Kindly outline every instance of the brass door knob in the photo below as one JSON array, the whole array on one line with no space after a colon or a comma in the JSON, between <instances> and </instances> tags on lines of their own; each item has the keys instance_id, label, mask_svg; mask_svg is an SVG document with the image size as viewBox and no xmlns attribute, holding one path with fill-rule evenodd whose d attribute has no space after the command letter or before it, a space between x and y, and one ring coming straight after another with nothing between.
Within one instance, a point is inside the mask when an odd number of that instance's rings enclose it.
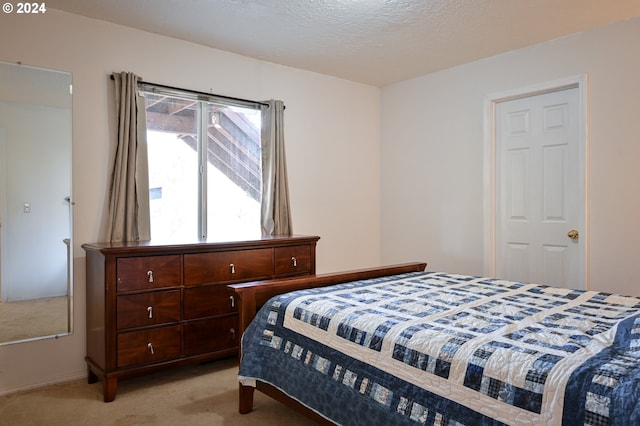
<instances>
[{"instance_id":1,"label":"brass door knob","mask_svg":"<svg viewBox=\"0 0 640 426\"><path fill-rule=\"evenodd\" d=\"M577 230L573 229L574 230L570 230L567 235L571 240L577 240L579 237L579 233Z\"/></svg>"}]
</instances>

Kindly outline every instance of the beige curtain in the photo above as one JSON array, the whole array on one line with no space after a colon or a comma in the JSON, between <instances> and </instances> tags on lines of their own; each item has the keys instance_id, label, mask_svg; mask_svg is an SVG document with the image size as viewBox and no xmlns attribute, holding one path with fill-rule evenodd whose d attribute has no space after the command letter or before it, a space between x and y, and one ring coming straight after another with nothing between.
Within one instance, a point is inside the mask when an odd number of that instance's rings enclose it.
<instances>
[{"instance_id":1,"label":"beige curtain","mask_svg":"<svg viewBox=\"0 0 640 426\"><path fill-rule=\"evenodd\" d=\"M262 120L262 194L261 225L263 235L292 235L292 226L289 199L284 139L284 105L282 101L276 100L270 100L261 108Z\"/></svg>"},{"instance_id":2,"label":"beige curtain","mask_svg":"<svg viewBox=\"0 0 640 426\"><path fill-rule=\"evenodd\" d=\"M124 72L112 74L114 81L117 124L117 145L113 168L109 200L108 218L106 230L106 240L113 242L150 240L150 234L149 191L146 128L146 119L144 98L138 91L138 82L141 78L131 73Z\"/></svg>"}]
</instances>

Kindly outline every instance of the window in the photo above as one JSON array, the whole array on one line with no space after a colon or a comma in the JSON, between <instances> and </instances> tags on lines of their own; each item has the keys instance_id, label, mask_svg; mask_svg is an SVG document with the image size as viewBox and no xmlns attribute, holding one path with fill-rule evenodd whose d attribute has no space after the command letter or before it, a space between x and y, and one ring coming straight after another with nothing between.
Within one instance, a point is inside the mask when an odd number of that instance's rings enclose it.
<instances>
[{"instance_id":1,"label":"window","mask_svg":"<svg viewBox=\"0 0 640 426\"><path fill-rule=\"evenodd\" d=\"M239 105L218 100L204 99L201 95L145 88L149 173L151 234L153 239L183 239L197 238L218 240L227 239L250 238L260 235L261 171L261 112L257 105Z\"/></svg>"}]
</instances>

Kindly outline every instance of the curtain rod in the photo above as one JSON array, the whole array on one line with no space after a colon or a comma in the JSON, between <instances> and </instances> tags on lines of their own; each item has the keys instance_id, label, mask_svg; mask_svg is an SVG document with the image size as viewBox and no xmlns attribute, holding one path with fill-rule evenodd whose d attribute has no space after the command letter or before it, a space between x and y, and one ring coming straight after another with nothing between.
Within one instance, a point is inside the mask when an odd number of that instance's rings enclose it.
<instances>
[{"instance_id":1,"label":"curtain rod","mask_svg":"<svg viewBox=\"0 0 640 426\"><path fill-rule=\"evenodd\" d=\"M270 106L268 103L257 101L215 94L198 91L160 84L139 80L138 84L153 86L164 89L195 94L204 96L217 98L225 100L234 101L242 103L248 103L255 104L268 107ZM114 81L114 76L110 74L110 79Z\"/></svg>"}]
</instances>

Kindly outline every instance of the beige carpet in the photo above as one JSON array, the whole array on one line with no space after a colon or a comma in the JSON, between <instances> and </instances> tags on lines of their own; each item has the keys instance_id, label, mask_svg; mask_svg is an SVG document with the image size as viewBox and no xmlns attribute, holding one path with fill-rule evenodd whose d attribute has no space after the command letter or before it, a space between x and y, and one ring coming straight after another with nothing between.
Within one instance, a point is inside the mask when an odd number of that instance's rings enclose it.
<instances>
[{"instance_id":1,"label":"beige carpet","mask_svg":"<svg viewBox=\"0 0 640 426\"><path fill-rule=\"evenodd\" d=\"M68 298L65 296L30 300L0 303L0 342L7 342L65 333L68 331Z\"/></svg>"},{"instance_id":2,"label":"beige carpet","mask_svg":"<svg viewBox=\"0 0 640 426\"><path fill-rule=\"evenodd\" d=\"M244 415L237 414L237 360L232 358L200 365L175 369L119 382L117 397L112 403L103 403L102 382L90 385L84 380L55 385L27 392L0 397L0 425L113 425L117 426L132 425L206 425L211 426L234 425L310 425L314 423L279 403L255 391L254 412Z\"/></svg>"}]
</instances>

